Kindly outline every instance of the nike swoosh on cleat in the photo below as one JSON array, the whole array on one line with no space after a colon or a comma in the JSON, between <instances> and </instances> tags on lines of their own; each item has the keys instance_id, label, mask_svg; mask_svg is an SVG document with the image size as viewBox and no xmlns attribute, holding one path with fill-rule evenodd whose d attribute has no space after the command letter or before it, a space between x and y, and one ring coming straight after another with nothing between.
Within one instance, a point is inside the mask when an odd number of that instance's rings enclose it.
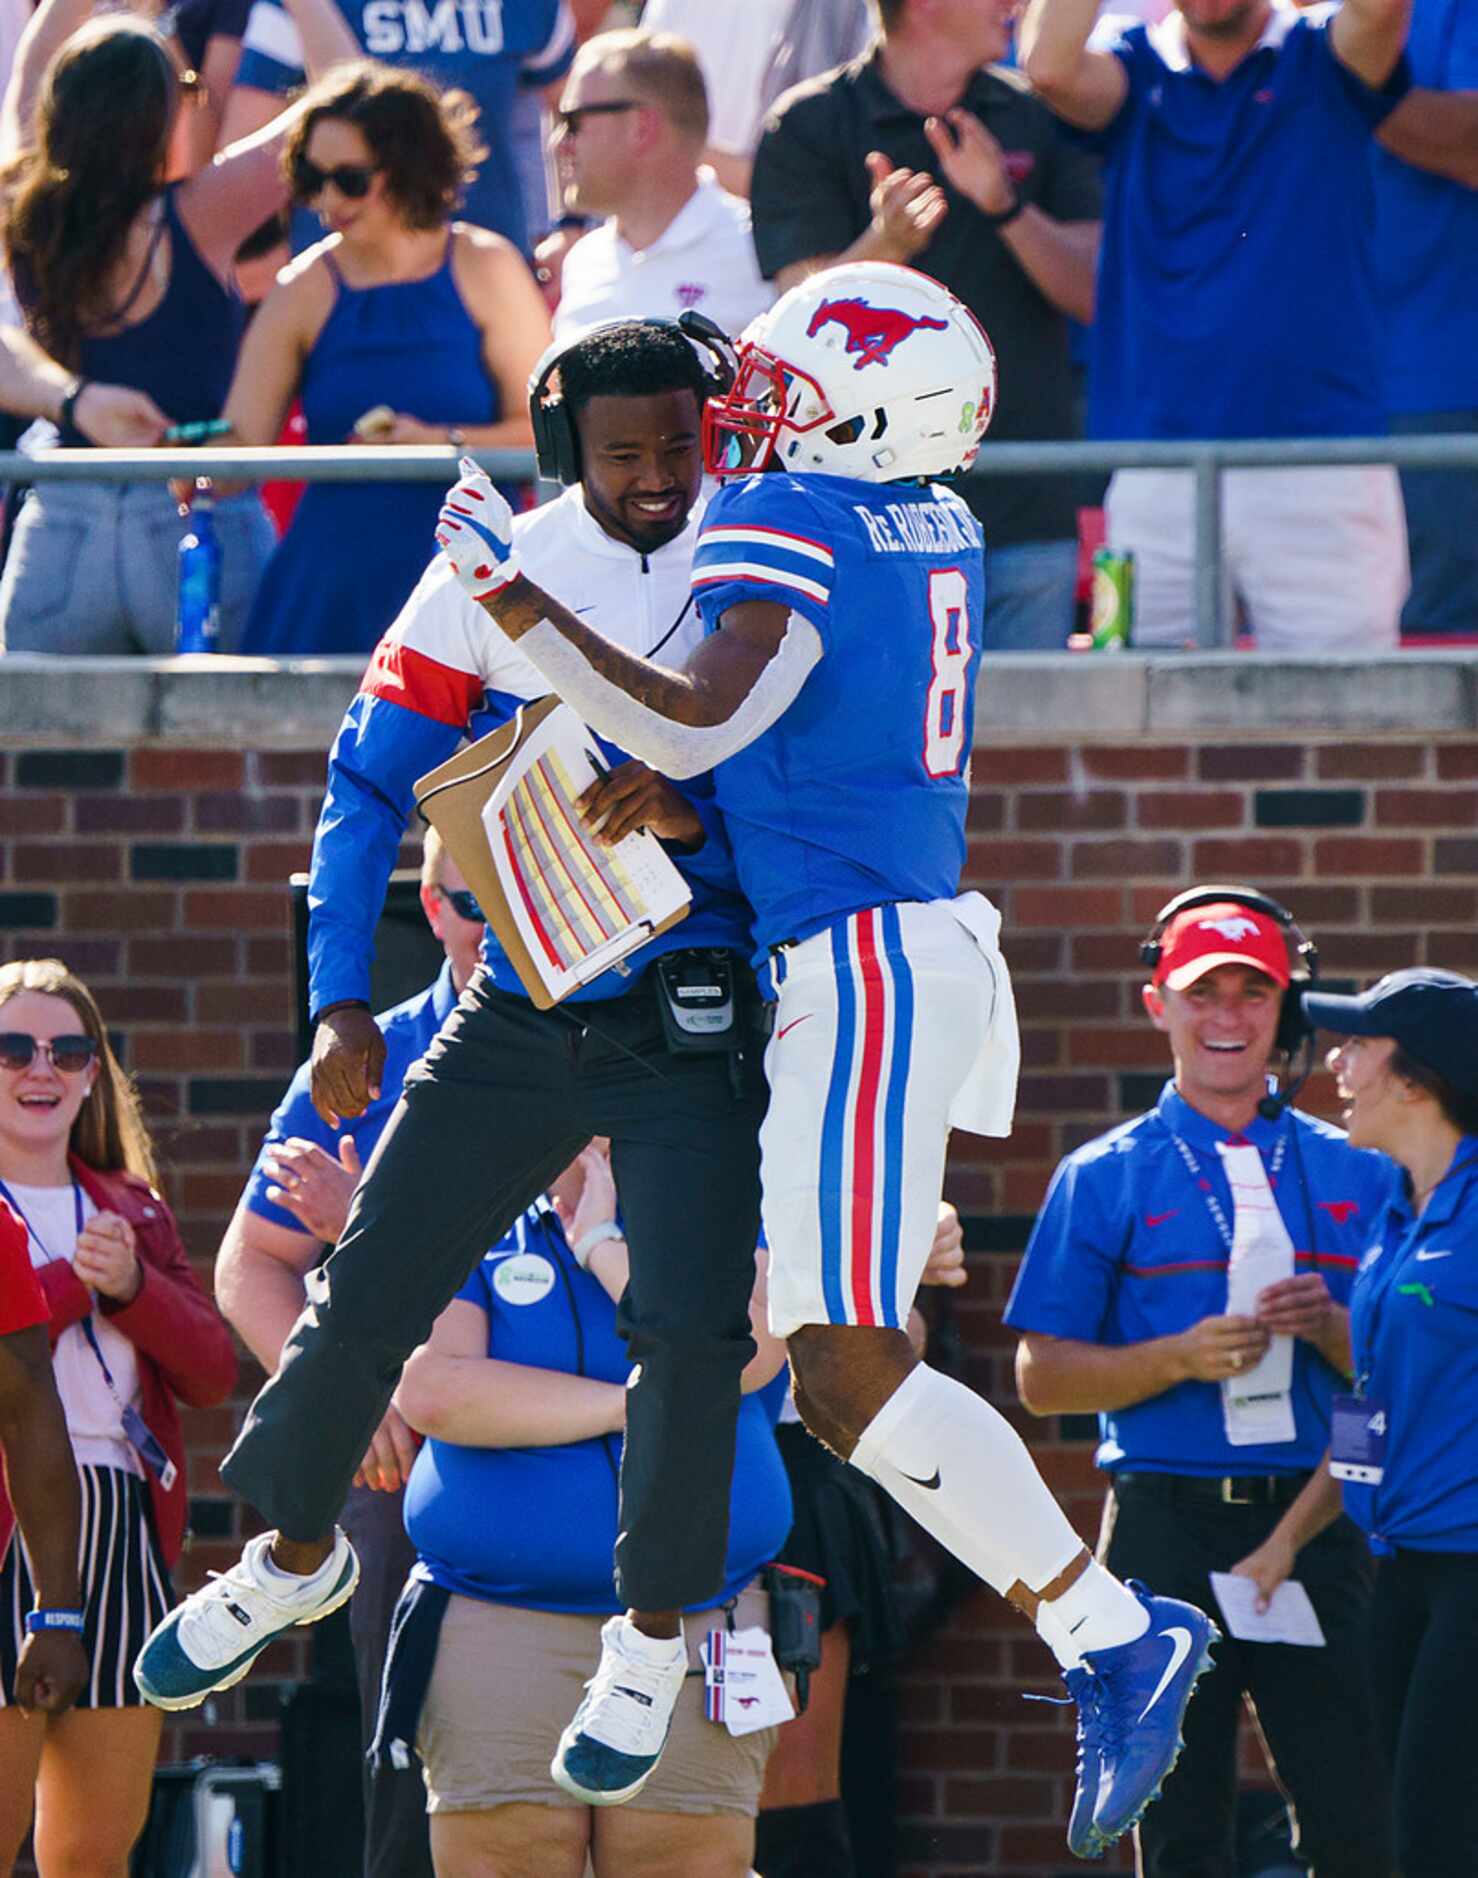
<instances>
[{"instance_id":1,"label":"nike swoosh on cleat","mask_svg":"<svg viewBox=\"0 0 1478 1878\"><path fill-rule=\"evenodd\" d=\"M815 1013L806 1013L801 1016L792 1020L777 1030L776 1035L777 1041L783 1038L786 1034L800 1023L805 1021Z\"/></svg>"},{"instance_id":2,"label":"nike swoosh on cleat","mask_svg":"<svg viewBox=\"0 0 1478 1878\"><path fill-rule=\"evenodd\" d=\"M941 1475L937 1468L929 1479L922 1479L908 1474L900 1469L903 1477L922 1489L931 1491L939 1488L941 1484Z\"/></svg>"},{"instance_id":3,"label":"nike swoosh on cleat","mask_svg":"<svg viewBox=\"0 0 1478 1878\"><path fill-rule=\"evenodd\" d=\"M1168 1687L1190 1650L1192 1643L1191 1633L1183 1627L1173 1626L1161 1632L1160 1636L1171 1643L1171 1653L1169 1661L1159 1683L1137 1719L1141 1724Z\"/></svg>"}]
</instances>

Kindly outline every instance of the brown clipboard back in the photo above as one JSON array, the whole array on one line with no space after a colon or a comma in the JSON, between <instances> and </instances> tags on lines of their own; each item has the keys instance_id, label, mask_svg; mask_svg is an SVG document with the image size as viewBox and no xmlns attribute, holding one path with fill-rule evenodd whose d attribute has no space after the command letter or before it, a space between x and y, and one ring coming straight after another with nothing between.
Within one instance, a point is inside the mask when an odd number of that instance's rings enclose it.
<instances>
[{"instance_id":1,"label":"brown clipboard back","mask_svg":"<svg viewBox=\"0 0 1478 1878\"><path fill-rule=\"evenodd\" d=\"M504 885L497 871L482 820L484 808L502 778L508 762L524 740L562 701L553 693L521 707L511 721L468 746L414 783L415 803L424 820L437 829L536 1008L549 1009L556 1003L527 947L507 902ZM653 938L685 917L685 906L653 928Z\"/></svg>"}]
</instances>

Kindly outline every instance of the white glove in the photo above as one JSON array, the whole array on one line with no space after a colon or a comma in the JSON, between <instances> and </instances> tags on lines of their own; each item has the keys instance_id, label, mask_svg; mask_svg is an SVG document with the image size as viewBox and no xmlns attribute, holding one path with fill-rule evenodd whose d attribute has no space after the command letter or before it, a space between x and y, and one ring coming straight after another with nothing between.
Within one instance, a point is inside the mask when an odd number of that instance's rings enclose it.
<instances>
[{"instance_id":1,"label":"white glove","mask_svg":"<svg viewBox=\"0 0 1478 1878\"><path fill-rule=\"evenodd\" d=\"M460 479L451 489L439 513L436 538L464 588L474 600L481 601L502 589L522 571L512 539L512 510L485 472L465 456L459 462Z\"/></svg>"}]
</instances>

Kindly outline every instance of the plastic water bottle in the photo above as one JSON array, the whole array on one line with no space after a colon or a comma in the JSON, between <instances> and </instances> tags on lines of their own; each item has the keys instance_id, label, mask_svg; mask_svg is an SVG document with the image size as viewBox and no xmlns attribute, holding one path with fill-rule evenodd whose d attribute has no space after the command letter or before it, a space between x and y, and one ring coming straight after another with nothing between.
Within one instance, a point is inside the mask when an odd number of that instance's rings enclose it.
<instances>
[{"instance_id":1,"label":"plastic water bottle","mask_svg":"<svg viewBox=\"0 0 1478 1878\"><path fill-rule=\"evenodd\" d=\"M196 478L194 499L189 512L189 527L180 540L178 551L177 653L215 653L219 648L219 604L222 549L214 525L214 497L210 478Z\"/></svg>"}]
</instances>

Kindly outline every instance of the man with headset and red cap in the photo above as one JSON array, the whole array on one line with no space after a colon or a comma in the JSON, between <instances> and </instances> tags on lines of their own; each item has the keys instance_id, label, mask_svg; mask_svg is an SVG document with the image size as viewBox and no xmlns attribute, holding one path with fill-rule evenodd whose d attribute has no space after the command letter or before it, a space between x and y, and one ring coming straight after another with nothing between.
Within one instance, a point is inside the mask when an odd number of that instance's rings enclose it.
<instances>
[{"instance_id":1,"label":"man with headset and red cap","mask_svg":"<svg viewBox=\"0 0 1478 1878\"><path fill-rule=\"evenodd\" d=\"M1111 1476L1100 1554L1116 1576L1151 1579L1160 1593L1211 1606L1210 1572L1228 1572L1270 1531L1317 1467L1328 1441L1331 1400L1350 1374L1348 1299L1367 1231L1391 1193L1394 1171L1384 1157L1352 1148L1339 1129L1292 1108L1293 1065L1305 1038L1297 995L1317 969L1317 954L1284 907L1247 887L1192 888L1163 907L1140 953L1151 974L1141 993L1149 1021L1168 1038L1174 1070L1154 1108L1073 1151L1057 1167L1004 1316L1018 1333L1017 1380L1022 1402L1034 1415L1098 1413L1097 1463ZM1138 1830L1139 1870L1150 1878L1234 1878L1236 1864L1237 1730L1243 1696L1252 1701L1270 1762L1296 1813L1297 1846L1321 1878L1387 1878L1391 1868L1382 1772L1375 1745L1363 1662L1370 1568L1354 1526L1341 1519L1301 1554L1299 1574L1325 1634L1323 1647L1299 1649L1226 1637L1185 1719L1185 1752ZM1291 1081L1275 1087L1268 1070L1277 1058Z\"/></svg>"}]
</instances>

